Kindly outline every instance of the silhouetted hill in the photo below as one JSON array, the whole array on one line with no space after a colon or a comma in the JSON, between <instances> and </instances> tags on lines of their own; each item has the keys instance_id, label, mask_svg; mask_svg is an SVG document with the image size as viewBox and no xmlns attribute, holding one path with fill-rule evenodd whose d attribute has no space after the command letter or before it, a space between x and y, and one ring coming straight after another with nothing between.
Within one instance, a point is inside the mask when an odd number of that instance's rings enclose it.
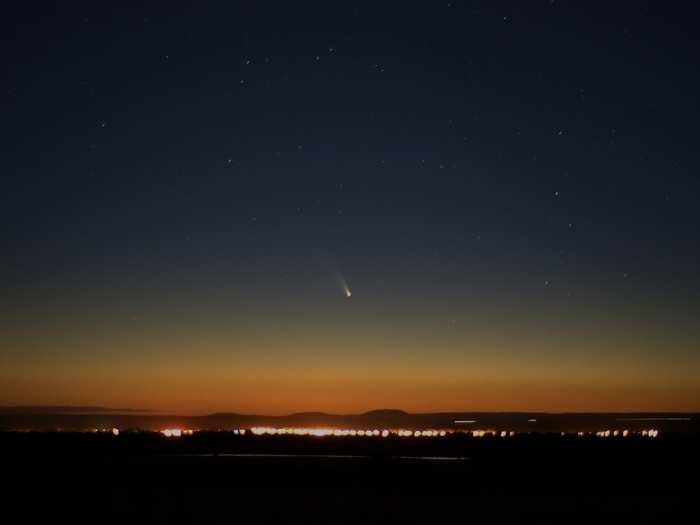
<instances>
[{"instance_id":1,"label":"silhouetted hill","mask_svg":"<svg viewBox=\"0 0 700 525\"><path fill-rule=\"evenodd\" d=\"M38 406L0 406L0 414L82 414L115 413L146 413L151 410L127 408L113 408L97 406L72 406L50 405L40 405Z\"/></svg>"},{"instance_id":2,"label":"silhouetted hill","mask_svg":"<svg viewBox=\"0 0 700 525\"><path fill-rule=\"evenodd\" d=\"M410 414L402 410L398 409L377 409L375 410L369 411L362 414L363 416L378 417L389 417L406 416Z\"/></svg>"},{"instance_id":3,"label":"silhouetted hill","mask_svg":"<svg viewBox=\"0 0 700 525\"><path fill-rule=\"evenodd\" d=\"M97 428L110 428L152 430L175 427L208 430L226 430L256 426L291 427L315 427L319 426L335 428L376 429L388 428L476 430L514 430L520 432L561 432L592 431L608 429L622 429L637 430L654 427L664 432L700 432L700 415L693 413L593 413L553 414L529 412L484 413L480 412L409 413L396 409L378 409L359 414L338 415L319 412L307 412L278 416L255 415L232 413L216 413L199 416L168 415L144 413L135 410L103 409L99 407L6 407L0 410L0 430L85 430Z\"/></svg>"}]
</instances>

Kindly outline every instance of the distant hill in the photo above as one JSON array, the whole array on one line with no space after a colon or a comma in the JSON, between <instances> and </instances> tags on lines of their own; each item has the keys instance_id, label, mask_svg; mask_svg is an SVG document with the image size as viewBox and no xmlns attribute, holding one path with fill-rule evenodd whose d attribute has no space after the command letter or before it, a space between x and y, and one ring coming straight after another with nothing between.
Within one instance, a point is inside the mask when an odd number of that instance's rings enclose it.
<instances>
[{"instance_id":1,"label":"distant hill","mask_svg":"<svg viewBox=\"0 0 700 525\"><path fill-rule=\"evenodd\" d=\"M389 417L406 416L410 414L402 410L398 409L377 409L375 410L369 411L362 414L363 416L378 417Z\"/></svg>"},{"instance_id":2,"label":"distant hill","mask_svg":"<svg viewBox=\"0 0 700 525\"><path fill-rule=\"evenodd\" d=\"M128 408L112 408L97 406L72 406L50 405L38 405L36 406L0 406L0 414L88 414L111 413L146 413L151 411L149 410Z\"/></svg>"},{"instance_id":3,"label":"distant hill","mask_svg":"<svg viewBox=\"0 0 700 525\"><path fill-rule=\"evenodd\" d=\"M633 429L656 428L665 431L700 432L700 414L690 413L589 413L553 414L530 412L469 412L409 413L399 409L378 409L359 414L329 414L321 412L306 412L277 416L230 413L216 413L199 416L166 415L149 413L141 410L83 406L77 407L55 406L0 407L0 430L73 430L78 431L99 428L154 430L177 427L207 430L227 430L257 426L288 427L324 427L354 429L381 429L386 428L476 430L512 430L523 432L593 431L607 429Z\"/></svg>"}]
</instances>

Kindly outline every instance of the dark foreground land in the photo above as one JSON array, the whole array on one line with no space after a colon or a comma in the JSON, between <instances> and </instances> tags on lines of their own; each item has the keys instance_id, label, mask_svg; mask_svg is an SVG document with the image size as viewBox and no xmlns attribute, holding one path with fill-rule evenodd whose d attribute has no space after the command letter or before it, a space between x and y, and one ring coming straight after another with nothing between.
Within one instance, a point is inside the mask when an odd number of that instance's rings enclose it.
<instances>
[{"instance_id":1,"label":"dark foreground land","mask_svg":"<svg viewBox=\"0 0 700 525\"><path fill-rule=\"evenodd\" d=\"M238 523L587 523L657 523L696 522L700 440L697 435L662 435L657 438L605 438L528 434L504 439L496 437L476 438L462 434L438 438L359 438L272 436L234 436L229 433L199 433L173 440L154 434L1 433L4 512L8 517L18 512L23 522L32 523L50 519L57 522Z\"/></svg>"}]
</instances>

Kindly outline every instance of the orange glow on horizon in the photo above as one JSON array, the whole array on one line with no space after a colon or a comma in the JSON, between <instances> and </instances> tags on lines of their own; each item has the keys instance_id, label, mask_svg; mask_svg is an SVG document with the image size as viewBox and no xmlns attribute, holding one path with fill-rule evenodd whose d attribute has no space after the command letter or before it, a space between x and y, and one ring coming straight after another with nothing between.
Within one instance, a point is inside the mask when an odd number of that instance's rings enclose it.
<instances>
[{"instance_id":1,"label":"orange glow on horizon","mask_svg":"<svg viewBox=\"0 0 700 525\"><path fill-rule=\"evenodd\" d=\"M313 365L264 360L252 361L239 366L236 361L179 359L165 365L160 362L132 361L46 363L36 362L0 362L0 396L7 405L93 405L142 409L177 415L198 415L216 412L231 412L266 415L284 415L296 412L357 413L384 407L396 407L412 413L429 412L516 411L568 412L700 411L700 386L689 365L685 375L676 375L660 369L655 377L640 369L622 377L590 366L568 371L563 365L549 364L529 368L494 360L473 360L461 357L450 361L408 359L398 362L390 359L356 360L318 359Z\"/></svg>"}]
</instances>

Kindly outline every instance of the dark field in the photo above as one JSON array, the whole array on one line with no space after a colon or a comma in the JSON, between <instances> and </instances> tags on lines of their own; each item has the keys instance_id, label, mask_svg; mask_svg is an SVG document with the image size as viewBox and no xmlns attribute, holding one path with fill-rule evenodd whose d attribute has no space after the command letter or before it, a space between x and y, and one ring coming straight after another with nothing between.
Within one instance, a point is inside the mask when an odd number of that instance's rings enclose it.
<instances>
[{"instance_id":1,"label":"dark field","mask_svg":"<svg viewBox=\"0 0 700 525\"><path fill-rule=\"evenodd\" d=\"M386 438L335 438L233 436L229 433L202 433L171 440L156 434L130 434L4 433L0 435L7 510L17 510L29 521L65 518L77 521L232 523L243 522L266 523L434 523L440 521L464 523L672 523L696 509L699 439L694 435L663 435L656 439L602 439L530 434L507 439L455 435L440 439Z\"/></svg>"}]
</instances>

